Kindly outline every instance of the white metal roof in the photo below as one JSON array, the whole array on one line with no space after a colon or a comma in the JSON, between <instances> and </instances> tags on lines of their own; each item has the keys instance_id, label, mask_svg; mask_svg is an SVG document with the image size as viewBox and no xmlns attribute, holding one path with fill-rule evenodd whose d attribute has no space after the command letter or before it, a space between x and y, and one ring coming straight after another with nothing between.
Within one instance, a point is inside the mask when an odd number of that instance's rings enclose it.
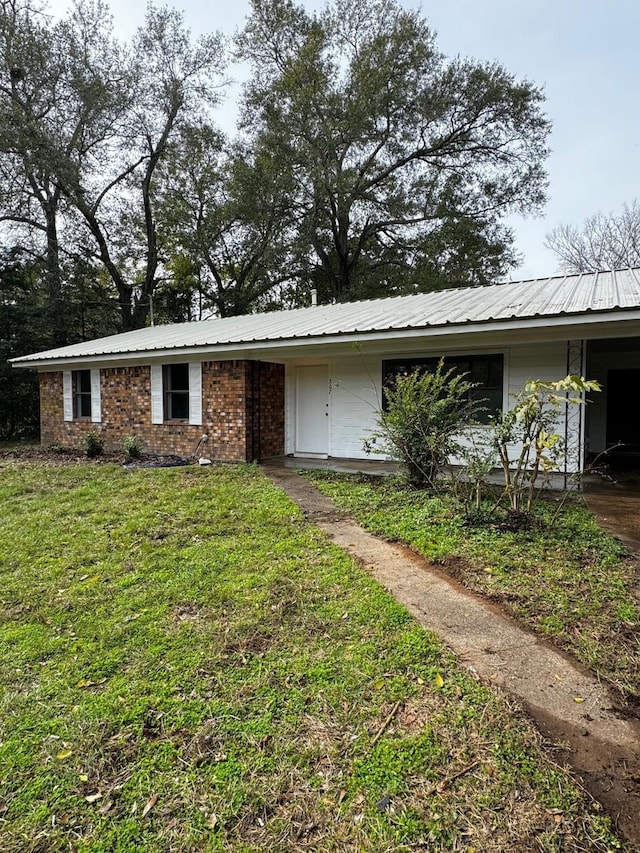
<instances>
[{"instance_id":1,"label":"white metal roof","mask_svg":"<svg viewBox=\"0 0 640 853\"><path fill-rule=\"evenodd\" d=\"M490 323L506 324L533 318L549 318L640 309L640 268L614 271L553 277L471 288L450 289L436 292L225 318L217 318L196 322L156 326L37 353L11 360L18 366L40 366L57 361L98 359L102 356L145 354L158 356L163 352L183 349L255 347L271 342L293 343L361 335L363 340L373 333L425 330L446 326L479 326Z\"/></svg>"}]
</instances>

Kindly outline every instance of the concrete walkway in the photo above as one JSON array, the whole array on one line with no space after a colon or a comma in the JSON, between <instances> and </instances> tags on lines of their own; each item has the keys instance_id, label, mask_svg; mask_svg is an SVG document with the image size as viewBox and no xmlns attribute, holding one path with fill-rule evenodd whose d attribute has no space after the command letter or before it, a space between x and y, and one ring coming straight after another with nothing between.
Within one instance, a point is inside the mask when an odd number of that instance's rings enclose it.
<instances>
[{"instance_id":1,"label":"concrete walkway","mask_svg":"<svg viewBox=\"0 0 640 853\"><path fill-rule=\"evenodd\" d=\"M462 664L484 681L502 688L515 697L534 719L543 734L557 744L565 746L566 759L588 789L617 821L620 831L640 848L640 723L623 709L613 695L575 662L521 626L495 606L473 594L408 549L381 540L363 530L297 472L276 465L265 465L264 472L299 505L307 517L319 527L338 545L354 556L425 627L437 633L458 656Z\"/></svg>"}]
</instances>

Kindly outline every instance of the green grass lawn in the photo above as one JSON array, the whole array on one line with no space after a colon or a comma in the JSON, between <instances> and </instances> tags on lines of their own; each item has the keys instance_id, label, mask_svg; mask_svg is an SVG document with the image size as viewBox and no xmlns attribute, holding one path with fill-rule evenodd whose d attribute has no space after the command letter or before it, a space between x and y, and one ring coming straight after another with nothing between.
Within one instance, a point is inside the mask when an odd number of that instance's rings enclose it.
<instances>
[{"instance_id":1,"label":"green grass lawn","mask_svg":"<svg viewBox=\"0 0 640 853\"><path fill-rule=\"evenodd\" d=\"M421 629L393 599L307 521L288 499L251 466L127 471L108 465L51 466L8 462L0 465L0 675L0 847L4 853L83 851L122 853L205 851L519 851L603 851L624 849L597 808L543 752L537 733L509 703L474 680L432 634Z\"/></svg>"},{"instance_id":2,"label":"green grass lawn","mask_svg":"<svg viewBox=\"0 0 640 853\"><path fill-rule=\"evenodd\" d=\"M466 521L460 507L445 491L437 495L409 488L400 478L373 478L357 475L338 475L315 472L309 474L318 487L369 530L389 539L405 542L427 558L443 565L467 587L506 605L520 620L560 645L627 696L640 697L640 608L630 589L638 583L636 564L624 559L624 548L611 536L599 528L579 497L559 507L556 501L541 501L536 508L536 522L530 529L508 530L500 522L500 516L486 514L477 522Z\"/></svg>"}]
</instances>

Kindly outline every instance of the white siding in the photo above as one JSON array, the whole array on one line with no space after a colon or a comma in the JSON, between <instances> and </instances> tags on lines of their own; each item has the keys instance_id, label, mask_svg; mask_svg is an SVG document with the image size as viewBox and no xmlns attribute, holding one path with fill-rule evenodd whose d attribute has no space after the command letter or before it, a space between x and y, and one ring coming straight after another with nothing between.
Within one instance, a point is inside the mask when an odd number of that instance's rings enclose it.
<instances>
[{"instance_id":1,"label":"white siding","mask_svg":"<svg viewBox=\"0 0 640 853\"><path fill-rule=\"evenodd\" d=\"M381 404L381 357L364 357L359 355L334 361L331 365L330 376L330 440L332 456L357 459L372 458L365 451L363 443L376 428L377 413Z\"/></svg>"},{"instance_id":2,"label":"white siding","mask_svg":"<svg viewBox=\"0 0 640 853\"><path fill-rule=\"evenodd\" d=\"M567 374L567 341L561 341L518 347L512 347L509 352L508 387L510 407L513 403L512 396L522 390L526 382L530 380L544 380L555 381L565 378Z\"/></svg>"},{"instance_id":3,"label":"white siding","mask_svg":"<svg viewBox=\"0 0 640 853\"><path fill-rule=\"evenodd\" d=\"M100 369L91 369L90 373L91 379L91 421L95 423L100 423L102 419L101 410L101 396L100 373Z\"/></svg>"},{"instance_id":4,"label":"white siding","mask_svg":"<svg viewBox=\"0 0 640 853\"><path fill-rule=\"evenodd\" d=\"M151 367L151 418L153 424L163 424L163 376L162 365L154 364Z\"/></svg>"},{"instance_id":5,"label":"white siding","mask_svg":"<svg viewBox=\"0 0 640 853\"><path fill-rule=\"evenodd\" d=\"M347 356L329 362L330 390L330 426L329 453L331 457L362 459L370 458L362 443L376 431L377 416L381 403L382 356L366 356L359 355ZM542 345L524 345L506 349L496 346L483 351L504 354L504 404L507 408L513 405L513 396L522 390L526 381L536 379L555 381L566 376L567 342L555 342ZM294 453L295 405L295 366L297 361L286 365L285 453ZM486 427L479 427L476 434L480 437L486 433ZM559 424L560 431L564 434L564 424ZM518 447L513 447L513 456L518 452Z\"/></svg>"},{"instance_id":6,"label":"white siding","mask_svg":"<svg viewBox=\"0 0 640 853\"><path fill-rule=\"evenodd\" d=\"M330 456L341 458L368 458L363 446L363 440L368 437L375 428L376 412L379 407L381 372L381 357L366 357L355 355L327 362L329 369L329 431L328 452ZM295 396L296 368L298 364L313 363L309 362L291 362L287 364L285 376L285 453L290 454L295 453L295 431L296 419Z\"/></svg>"},{"instance_id":7,"label":"white siding","mask_svg":"<svg viewBox=\"0 0 640 853\"><path fill-rule=\"evenodd\" d=\"M557 342L547 342L536 345L528 345L520 347L512 347L509 351L508 364L508 408L512 408L514 403L514 396L522 391L526 382L532 380L556 381L565 378L567 374L567 340ZM557 424L557 430L564 438L565 430L565 413L561 410ZM516 457L520 451L520 446L513 446L511 450L511 458Z\"/></svg>"},{"instance_id":8,"label":"white siding","mask_svg":"<svg viewBox=\"0 0 640 853\"><path fill-rule=\"evenodd\" d=\"M63 373L63 413L64 421L73 421L73 394L72 371L66 369Z\"/></svg>"},{"instance_id":9,"label":"white siding","mask_svg":"<svg viewBox=\"0 0 640 853\"><path fill-rule=\"evenodd\" d=\"M189 423L193 425L202 425L202 367L200 362L191 362L189 365Z\"/></svg>"}]
</instances>

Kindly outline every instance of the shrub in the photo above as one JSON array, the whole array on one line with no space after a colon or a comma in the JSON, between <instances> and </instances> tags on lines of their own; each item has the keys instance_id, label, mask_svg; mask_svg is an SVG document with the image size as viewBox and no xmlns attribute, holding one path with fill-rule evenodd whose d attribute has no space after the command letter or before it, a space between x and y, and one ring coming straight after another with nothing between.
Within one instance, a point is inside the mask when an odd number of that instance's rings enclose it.
<instances>
[{"instance_id":1,"label":"shrub","mask_svg":"<svg viewBox=\"0 0 640 853\"><path fill-rule=\"evenodd\" d=\"M134 435L130 435L125 437L122 442L122 450L129 458L136 459L140 457L142 452L140 441L138 437Z\"/></svg>"},{"instance_id":2,"label":"shrub","mask_svg":"<svg viewBox=\"0 0 640 853\"><path fill-rule=\"evenodd\" d=\"M418 487L434 486L438 476L451 457L459 451L459 444L456 439L476 417L480 406L470 399L470 392L475 386L453 368L445 370L442 359L434 372L428 373L417 372L410 375L397 377L393 385L386 389L386 408L379 413L378 423L380 436L385 444L384 450L405 464L410 483Z\"/></svg>"},{"instance_id":3,"label":"shrub","mask_svg":"<svg viewBox=\"0 0 640 853\"><path fill-rule=\"evenodd\" d=\"M100 433L93 431L89 431L84 436L81 442L81 450L89 457L95 457L102 454L104 446L104 440Z\"/></svg>"},{"instance_id":4,"label":"shrub","mask_svg":"<svg viewBox=\"0 0 640 853\"><path fill-rule=\"evenodd\" d=\"M559 469L559 462L565 451L565 441L558 431L558 419L562 410L574 405L585 405L585 393L600 390L599 382L586 380L579 376L569 375L564 379L556 381L531 380L525 383L523 391L516 395L513 407L494 422L492 429L492 442L500 460L504 477L504 494L514 512L531 511L535 498L539 478Z\"/></svg>"}]
</instances>

